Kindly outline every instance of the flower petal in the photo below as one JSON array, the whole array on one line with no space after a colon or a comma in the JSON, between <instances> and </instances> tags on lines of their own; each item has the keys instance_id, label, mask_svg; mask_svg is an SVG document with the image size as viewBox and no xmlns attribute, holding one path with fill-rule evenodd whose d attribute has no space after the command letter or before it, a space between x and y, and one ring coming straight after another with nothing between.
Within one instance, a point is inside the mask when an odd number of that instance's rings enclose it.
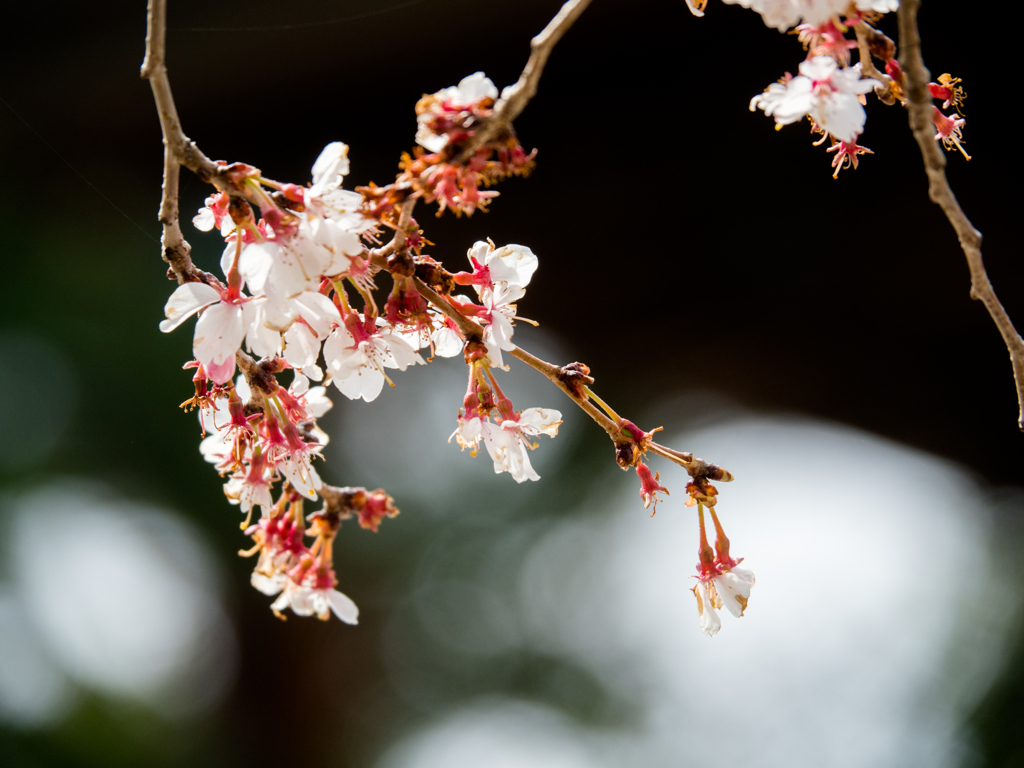
<instances>
[{"instance_id":1,"label":"flower petal","mask_svg":"<svg viewBox=\"0 0 1024 768\"><path fill-rule=\"evenodd\" d=\"M164 309L166 319L160 322L159 327L162 332L167 333L180 325L187 318L201 309L220 300L220 294L216 289L203 283L189 282L178 286L168 299Z\"/></svg>"}]
</instances>

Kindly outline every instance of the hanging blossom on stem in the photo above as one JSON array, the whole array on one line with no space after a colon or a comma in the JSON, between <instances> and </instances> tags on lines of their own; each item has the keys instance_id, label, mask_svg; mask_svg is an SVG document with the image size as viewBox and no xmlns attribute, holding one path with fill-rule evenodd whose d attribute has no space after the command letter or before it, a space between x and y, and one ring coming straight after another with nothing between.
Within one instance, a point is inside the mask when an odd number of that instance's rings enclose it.
<instances>
[{"instance_id":1,"label":"hanging blossom on stem","mask_svg":"<svg viewBox=\"0 0 1024 768\"><path fill-rule=\"evenodd\" d=\"M743 558L735 559L730 556L730 544L715 510L717 491L706 479L694 479L687 486L688 506L698 506L699 540L697 572L697 583L692 590L696 598L700 625L705 634L713 637L721 629L721 621L717 613L723 606L734 616L738 618L744 615L755 579L753 572L737 567ZM715 547L713 551L709 545L705 525L705 506L712 519L716 532Z\"/></svg>"},{"instance_id":2,"label":"hanging blossom on stem","mask_svg":"<svg viewBox=\"0 0 1024 768\"><path fill-rule=\"evenodd\" d=\"M492 459L495 474L508 472L517 483L540 480L530 461L528 451L536 449L538 445L532 438L542 435L556 437L563 415L555 409L534 408L516 411L511 401L500 388L489 363L487 348L473 343L467 345L466 357L469 370L469 381L458 420L458 425L449 440L455 438L463 450L469 448L471 455L476 456L481 441Z\"/></svg>"}]
</instances>

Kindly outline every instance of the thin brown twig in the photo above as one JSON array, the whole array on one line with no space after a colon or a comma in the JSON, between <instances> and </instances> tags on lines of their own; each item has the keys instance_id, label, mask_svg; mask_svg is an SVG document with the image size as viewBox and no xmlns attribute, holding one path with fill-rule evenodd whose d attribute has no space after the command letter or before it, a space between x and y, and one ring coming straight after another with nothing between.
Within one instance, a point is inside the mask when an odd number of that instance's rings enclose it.
<instances>
[{"instance_id":1,"label":"thin brown twig","mask_svg":"<svg viewBox=\"0 0 1024 768\"><path fill-rule=\"evenodd\" d=\"M509 354L537 371L554 384L576 403L593 421L605 431L616 445L625 439L622 429L613 420L603 413L588 399L578 394L563 379L564 368L540 359L517 345ZM484 329L477 323L461 314L442 296L417 278L414 278L415 285L421 294L432 304L455 323L464 337L480 339ZM687 452L676 451L652 441L648 448L656 454L683 467L692 476L703 476L711 465ZM732 476L726 472L726 476L730 481Z\"/></svg>"},{"instance_id":2,"label":"thin brown twig","mask_svg":"<svg viewBox=\"0 0 1024 768\"><path fill-rule=\"evenodd\" d=\"M493 140L510 129L511 124L522 112L537 92L540 79L547 61L555 45L589 5L591 0L568 0L542 32L531 40L531 54L517 82L504 90L501 97L496 103L492 115L482 127L471 137L455 162L460 163L467 161L479 147Z\"/></svg>"},{"instance_id":3,"label":"thin brown twig","mask_svg":"<svg viewBox=\"0 0 1024 768\"><path fill-rule=\"evenodd\" d=\"M987 275L981 252L982 235L966 217L949 185L945 172L946 159L935 138L932 117L934 108L927 86L932 78L922 59L920 37L917 24L917 14L921 0L902 0L898 11L900 50L900 63L906 79L907 104L911 129L920 148L929 182L929 198L940 206L956 232L971 274L971 297L983 303L1000 333L1009 352L1015 379L1019 409L1018 426L1024 431L1024 342L999 300Z\"/></svg>"},{"instance_id":4,"label":"thin brown twig","mask_svg":"<svg viewBox=\"0 0 1024 768\"><path fill-rule=\"evenodd\" d=\"M166 36L166 0L150 0L148 8L146 52L140 75L149 81L153 91L163 135L164 151L164 170L162 194L158 218L163 227L161 241L163 258L173 272L180 284L186 281L193 269L190 253L191 247L182 234L178 210L180 166L175 139L177 134L183 135L170 87L165 64Z\"/></svg>"},{"instance_id":5,"label":"thin brown twig","mask_svg":"<svg viewBox=\"0 0 1024 768\"><path fill-rule=\"evenodd\" d=\"M405 200L402 204L401 210L394 237L391 243L394 251L400 253L405 250L405 246L407 238L407 230L412 219L412 212L416 204L417 198L411 197Z\"/></svg>"}]
</instances>

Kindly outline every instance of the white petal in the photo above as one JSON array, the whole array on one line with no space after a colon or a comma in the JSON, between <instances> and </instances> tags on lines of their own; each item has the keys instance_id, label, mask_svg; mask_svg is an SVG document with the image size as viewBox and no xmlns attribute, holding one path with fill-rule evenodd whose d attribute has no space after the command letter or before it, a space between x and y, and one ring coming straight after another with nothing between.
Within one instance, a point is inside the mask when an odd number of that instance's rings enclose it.
<instances>
[{"instance_id":1,"label":"white petal","mask_svg":"<svg viewBox=\"0 0 1024 768\"><path fill-rule=\"evenodd\" d=\"M395 365L393 366L403 371L412 365L421 364L426 364L424 359L414 350L412 346L395 333L386 332L380 336L386 341L390 352L394 359Z\"/></svg>"},{"instance_id":2,"label":"white petal","mask_svg":"<svg viewBox=\"0 0 1024 768\"><path fill-rule=\"evenodd\" d=\"M198 229L205 232L211 231L215 225L215 216L212 210L207 207L202 207L192 221L193 225Z\"/></svg>"},{"instance_id":3,"label":"white petal","mask_svg":"<svg viewBox=\"0 0 1024 768\"><path fill-rule=\"evenodd\" d=\"M518 425L526 434L545 434L552 437L557 435L559 425L562 423L562 414L555 409L529 408L521 412Z\"/></svg>"},{"instance_id":4,"label":"white petal","mask_svg":"<svg viewBox=\"0 0 1024 768\"><path fill-rule=\"evenodd\" d=\"M314 614L313 597L314 590L307 587L298 587L293 590L289 597L288 603L294 613L301 616L308 616Z\"/></svg>"},{"instance_id":5,"label":"white petal","mask_svg":"<svg viewBox=\"0 0 1024 768\"><path fill-rule=\"evenodd\" d=\"M277 331L271 329L266 326L266 299L256 299L243 305L243 315L246 328L246 343L250 351L261 357L267 357L277 355L281 349L281 334Z\"/></svg>"},{"instance_id":6,"label":"white petal","mask_svg":"<svg viewBox=\"0 0 1024 768\"><path fill-rule=\"evenodd\" d=\"M866 113L855 94L835 92L819 100L811 114L817 123L837 139L848 142L854 142L863 131L866 119Z\"/></svg>"},{"instance_id":7,"label":"white petal","mask_svg":"<svg viewBox=\"0 0 1024 768\"><path fill-rule=\"evenodd\" d=\"M695 592L698 608L700 625L705 634L712 637L717 634L721 627L721 621L711 603L705 582L701 581L697 585Z\"/></svg>"},{"instance_id":8,"label":"white petal","mask_svg":"<svg viewBox=\"0 0 1024 768\"><path fill-rule=\"evenodd\" d=\"M208 368L212 365L219 365L233 359L245 335L242 308L236 305L220 303L205 309L196 324L193 346L193 352L196 358Z\"/></svg>"},{"instance_id":9,"label":"white petal","mask_svg":"<svg viewBox=\"0 0 1024 768\"><path fill-rule=\"evenodd\" d=\"M358 621L359 610L353 601L341 592L332 589L327 594L327 600L332 611L344 622L351 625L356 625Z\"/></svg>"},{"instance_id":10,"label":"white petal","mask_svg":"<svg viewBox=\"0 0 1024 768\"><path fill-rule=\"evenodd\" d=\"M455 357L463 352L464 344L458 333L446 325L435 330L431 337L434 344L435 354L441 357L448 358Z\"/></svg>"},{"instance_id":11,"label":"white petal","mask_svg":"<svg viewBox=\"0 0 1024 768\"><path fill-rule=\"evenodd\" d=\"M517 437L510 442L506 452L509 472L517 483L521 483L527 480L538 481L540 477L533 468L529 459L528 451L521 441Z\"/></svg>"},{"instance_id":12,"label":"white petal","mask_svg":"<svg viewBox=\"0 0 1024 768\"><path fill-rule=\"evenodd\" d=\"M486 260L493 282L506 282L512 285L524 286L528 285L539 264L537 256L527 247L513 244L509 244L493 252Z\"/></svg>"},{"instance_id":13,"label":"white petal","mask_svg":"<svg viewBox=\"0 0 1024 768\"><path fill-rule=\"evenodd\" d=\"M497 100L498 90L491 80L485 76L483 72L478 71L460 81L457 93L458 100L463 103L472 103L487 97Z\"/></svg>"},{"instance_id":14,"label":"white petal","mask_svg":"<svg viewBox=\"0 0 1024 768\"><path fill-rule=\"evenodd\" d=\"M166 319L160 322L159 327L161 331L167 333L177 327L187 318L204 307L220 300L220 294L216 289L203 283L189 282L178 286L168 299L164 309Z\"/></svg>"},{"instance_id":15,"label":"white petal","mask_svg":"<svg viewBox=\"0 0 1024 768\"><path fill-rule=\"evenodd\" d=\"M282 573L277 573L269 577L261 573L254 572L251 577L251 583L254 588L266 595L275 595L283 590L287 582L287 577Z\"/></svg>"},{"instance_id":16,"label":"white petal","mask_svg":"<svg viewBox=\"0 0 1024 768\"><path fill-rule=\"evenodd\" d=\"M320 343L309 328L300 322L295 322L284 335L285 345L284 357L293 368L302 368L316 362L320 353Z\"/></svg>"},{"instance_id":17,"label":"white petal","mask_svg":"<svg viewBox=\"0 0 1024 768\"><path fill-rule=\"evenodd\" d=\"M751 576L749 581L739 575L732 572L727 572L714 578L716 589L724 605L734 616L739 617L743 615L753 582L753 574L748 571L744 571Z\"/></svg>"},{"instance_id":18,"label":"white petal","mask_svg":"<svg viewBox=\"0 0 1024 768\"><path fill-rule=\"evenodd\" d=\"M315 418L319 418L325 414L334 405L326 395L327 389L323 386L309 388L305 395L306 410Z\"/></svg>"},{"instance_id":19,"label":"white petal","mask_svg":"<svg viewBox=\"0 0 1024 768\"><path fill-rule=\"evenodd\" d=\"M312 178L314 186L319 186L325 189L336 187L342 183L342 177L349 173L348 146L341 142L336 141L329 144L324 148L312 167Z\"/></svg>"},{"instance_id":20,"label":"white petal","mask_svg":"<svg viewBox=\"0 0 1024 768\"><path fill-rule=\"evenodd\" d=\"M342 325L342 319L339 311L335 304L326 296L318 292L308 291L302 293L292 301L298 313L309 325L317 335L321 339L327 336L331 329L331 324Z\"/></svg>"},{"instance_id":21,"label":"white petal","mask_svg":"<svg viewBox=\"0 0 1024 768\"><path fill-rule=\"evenodd\" d=\"M298 397L306 393L309 388L309 379L299 371L295 371L294 374L293 380L289 388L291 394Z\"/></svg>"},{"instance_id":22,"label":"white petal","mask_svg":"<svg viewBox=\"0 0 1024 768\"><path fill-rule=\"evenodd\" d=\"M265 292L265 286L275 260L279 256L281 249L275 243L264 242L248 244L242 251L239 261L239 270L252 294L259 294Z\"/></svg>"}]
</instances>

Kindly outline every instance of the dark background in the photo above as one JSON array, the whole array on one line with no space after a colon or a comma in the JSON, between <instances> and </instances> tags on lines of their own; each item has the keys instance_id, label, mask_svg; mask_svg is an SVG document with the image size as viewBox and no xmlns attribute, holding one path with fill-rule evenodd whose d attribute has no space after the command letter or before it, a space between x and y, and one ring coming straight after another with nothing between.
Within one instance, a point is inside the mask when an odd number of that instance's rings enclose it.
<instances>
[{"instance_id":1,"label":"dark background","mask_svg":"<svg viewBox=\"0 0 1024 768\"><path fill-rule=\"evenodd\" d=\"M535 99L515 125L525 147L540 149L532 178L505 182L491 212L466 219L421 217L435 257L457 269L474 239L526 243L542 261L521 311L558 335L572 356L591 365L601 395L627 416L664 390L694 387L718 392L760 412L798 412L840 421L951 458L993 485L1018 483L1024 451L1008 355L982 304L970 300L968 271L951 227L927 197L925 175L903 110L870 100L863 143L876 152L833 181L825 148L812 146L805 122L775 132L770 118L747 111L748 100L803 59L798 41L769 29L750 11L713 2L704 20L691 17L682 0L635 2L597 0L555 49ZM3 326L37 333L65 350L80 390L70 434L48 461L3 478L16 491L53 472L101 477L131 495L167 501L189 512L226 553L239 546L234 525L222 525L219 485L195 452L194 425L173 408L188 392L188 334L160 335L155 328L169 288L156 241L162 149L150 89L138 76L146 34L143 2L24 4L6 8L0 91L0 240L3 244ZM171 0L167 64L184 129L210 157L249 162L276 179L304 182L321 147L335 139L351 145L349 185L392 180L399 154L413 145L415 100L481 69L500 87L515 81L528 55L528 42L557 10L559 2L423 0L392 11L368 0L296 3ZM263 710L267 698L310 703L336 713L344 751L311 738L302 757L360 765L408 719L415 717L381 693L376 621L369 615L338 659L328 630L317 622L270 622L261 596L242 592L248 565L232 561L242 653L239 683L219 714L190 734L187 756L165 748L177 739L172 727L140 732L95 702L52 733L0 732L0 749L29 765L290 764L294 744L253 734L253 722L272 722L275 733L308 727L302 708ZM1013 96L1018 80L989 8L927 1L920 18L926 64L964 78L970 163L949 154L950 181L966 213L983 233L988 272L1011 318L1024 319ZM1021 765L1016 725L1024 711L1024 662L1016 661L974 718L987 765ZM386 579L401 579L402 548L417 544L398 538L395 570L386 578L353 568L357 583L387 592ZM185 226L198 264L213 270L220 248ZM187 221L209 190L185 172L181 207ZM284 648L303 654L304 676L260 661ZM865 469L865 493L886 493L885 466ZM613 471L611 451L595 427L587 449ZM12 356L2 374L29 387L22 361ZM800 469L774 456L782 483L799 483ZM896 38L894 14L880 28ZM269 28L258 31L202 31L238 27ZM370 13L333 25L319 21ZM344 680L347 696L328 694Z\"/></svg>"}]
</instances>

